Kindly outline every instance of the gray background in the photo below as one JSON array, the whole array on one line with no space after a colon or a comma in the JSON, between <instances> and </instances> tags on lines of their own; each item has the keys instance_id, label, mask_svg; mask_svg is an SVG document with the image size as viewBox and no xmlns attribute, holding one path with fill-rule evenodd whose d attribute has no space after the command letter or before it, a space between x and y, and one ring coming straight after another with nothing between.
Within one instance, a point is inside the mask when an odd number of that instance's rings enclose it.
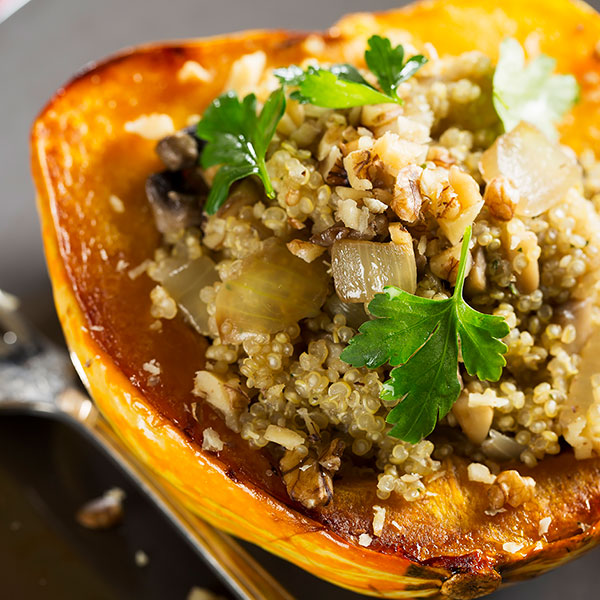
<instances>
[{"instance_id":1,"label":"gray background","mask_svg":"<svg viewBox=\"0 0 600 600\"><path fill-rule=\"evenodd\" d=\"M204 0L33 0L0 26L0 287L21 296L25 311L47 332L57 331L42 251L29 171L28 133L32 120L53 92L86 62L102 57L123 47L151 40L204 36L252 28L323 29L345 13L357 10L380 10L396 6L402 2L391 0L218 0L209 3ZM493 598L508 600L531 598L583 600L600 597L599 550L584 558L537 580L497 593Z\"/></svg>"}]
</instances>

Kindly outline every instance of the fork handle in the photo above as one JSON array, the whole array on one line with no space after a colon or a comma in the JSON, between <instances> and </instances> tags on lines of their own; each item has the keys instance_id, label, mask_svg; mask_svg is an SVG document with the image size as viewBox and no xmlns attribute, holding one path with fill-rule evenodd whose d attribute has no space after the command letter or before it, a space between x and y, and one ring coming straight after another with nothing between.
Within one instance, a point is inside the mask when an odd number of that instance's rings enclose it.
<instances>
[{"instance_id":1,"label":"fork handle","mask_svg":"<svg viewBox=\"0 0 600 600\"><path fill-rule=\"evenodd\" d=\"M177 498L179 493L171 484L164 480L159 481L156 475L132 454L86 395L74 388L69 388L60 394L57 402L62 412L67 415L95 441L137 484L208 564L222 579L236 597L242 600L295 600L292 596L254 559L230 536L213 527L185 508Z\"/></svg>"}]
</instances>

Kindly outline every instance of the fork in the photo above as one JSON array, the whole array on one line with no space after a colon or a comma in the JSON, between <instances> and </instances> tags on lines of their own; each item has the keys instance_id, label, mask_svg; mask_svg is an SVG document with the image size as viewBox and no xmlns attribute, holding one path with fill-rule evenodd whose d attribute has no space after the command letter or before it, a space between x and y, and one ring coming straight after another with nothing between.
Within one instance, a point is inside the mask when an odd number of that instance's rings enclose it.
<instances>
[{"instance_id":1,"label":"fork","mask_svg":"<svg viewBox=\"0 0 600 600\"><path fill-rule=\"evenodd\" d=\"M73 365L85 384L86 379L77 357L72 354L70 358L64 349L46 339L29 324L20 313L17 298L0 289L0 414L23 414L57 419L75 428L97 443L129 475L133 481L154 503L226 585L235 597L241 600L294 600L292 596L230 536L209 525L182 506L176 499L176 492L167 481L159 481L149 469L130 453L87 395L77 389L73 369Z\"/></svg>"}]
</instances>

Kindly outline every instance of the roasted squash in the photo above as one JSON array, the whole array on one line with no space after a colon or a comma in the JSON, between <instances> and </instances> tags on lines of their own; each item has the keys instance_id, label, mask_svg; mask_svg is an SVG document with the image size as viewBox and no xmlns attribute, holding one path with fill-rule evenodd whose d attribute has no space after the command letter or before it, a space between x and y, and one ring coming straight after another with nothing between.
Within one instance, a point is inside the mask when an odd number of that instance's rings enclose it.
<instances>
[{"instance_id":1,"label":"roasted squash","mask_svg":"<svg viewBox=\"0 0 600 600\"><path fill-rule=\"evenodd\" d=\"M375 480L345 478L336 483L335 499L328 506L308 511L290 501L266 453L252 449L206 404L197 405L196 421L185 408L198 400L190 394L194 371L201 367L207 342L178 318L165 322L161 332L151 330L149 291L154 284L145 276L130 278L127 271L151 255L159 240L144 193L144 179L159 167L152 141L122 134L124 123L146 113L167 113L180 128L191 113L200 113L223 88L231 63L244 54L263 49L272 65L288 65L311 55L331 61L343 60L348 50L347 39L393 28L408 30L417 43L432 42L441 54L455 54L477 48L496 58L500 41L509 34L523 42L532 31L541 50L557 58L559 71L574 73L582 85L582 100L561 128L562 139L577 151L599 145L600 99L600 16L584 3L565 0L507 0L500 4L490 0L431 0L386 13L349 15L323 35L260 31L177 44L157 44L129 50L85 70L58 92L40 114L32 130L32 163L46 253L58 312L70 347L79 361L96 404L130 448L180 491L183 503L216 526L257 544L338 585L376 596L395 598L443 597L467 599L484 595L506 582L527 578L559 565L600 541L600 458L577 461L569 451L545 460L532 470L537 482L536 498L518 509L487 517L483 485L467 480L466 463L455 457L444 465L445 474L430 485L431 494L412 504L396 496L383 502L375 497ZM372 531L373 504L382 504L395 524L367 549L356 543L360 534ZM188 59L210 66L215 79L201 85L180 80L176 74ZM226 447L218 456L201 450L202 431L208 425L219 433ZM143 364L155 358L163 368L158 384L149 381ZM542 539L537 529L541 516L553 515L549 533ZM109 199L113 194L122 200L125 211L115 211Z\"/></svg>"}]
</instances>

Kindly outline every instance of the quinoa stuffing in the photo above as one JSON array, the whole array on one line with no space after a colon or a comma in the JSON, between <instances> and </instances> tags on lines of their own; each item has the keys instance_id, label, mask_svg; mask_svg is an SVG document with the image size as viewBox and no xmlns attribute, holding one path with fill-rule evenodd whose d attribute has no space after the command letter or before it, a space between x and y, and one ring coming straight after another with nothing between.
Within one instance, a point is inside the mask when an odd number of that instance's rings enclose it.
<instances>
[{"instance_id":1,"label":"quinoa stuffing","mask_svg":"<svg viewBox=\"0 0 600 600\"><path fill-rule=\"evenodd\" d=\"M271 70L261 52L241 58L231 69L227 90L206 111L199 122L161 139L156 149L166 169L147 178L146 192L164 242L145 271L157 283L151 294L153 318L170 319L179 314L210 340L205 365L191 384L251 446L271 451L291 498L309 508L328 503L335 493L335 477L346 468L368 468L378 472L377 496L384 500L395 494L411 502L426 494L428 482L443 475L443 460L453 454L469 458L468 478L487 487L490 515L522 505L535 494L535 479L518 474L519 463L529 467L570 445L578 458L587 458L600 449L600 375L593 363L600 348L598 294L600 273L600 165L591 149L579 156L556 140L554 124L576 99L576 83L569 75L551 75L571 100L560 106L547 94L533 124L526 119L528 98L511 92L507 73L516 78L523 66L513 42L503 44L498 66L479 51L439 58L434 48L394 47L390 39L374 36L355 67L314 62ZM401 303L450 300L464 270L465 278L457 314L477 314L489 345L479 345L479 363L498 365L498 369L470 368L464 330L450 331L457 355L438 376L456 387L443 401L415 362L443 325L424 332L423 340L402 359L348 361L349 348L360 348L374 322L386 326L376 308L387 296L390 312L396 295ZM417 399L434 416L429 425L415 417L411 436L393 419ZM224 446L214 430L205 429L203 449L219 452ZM382 521L386 510L375 506L374 522ZM152 136L162 121L152 114ZM392 393L389 381L410 392ZM408 341L395 337L400 353ZM149 121L136 119L138 129Z\"/></svg>"}]
</instances>

